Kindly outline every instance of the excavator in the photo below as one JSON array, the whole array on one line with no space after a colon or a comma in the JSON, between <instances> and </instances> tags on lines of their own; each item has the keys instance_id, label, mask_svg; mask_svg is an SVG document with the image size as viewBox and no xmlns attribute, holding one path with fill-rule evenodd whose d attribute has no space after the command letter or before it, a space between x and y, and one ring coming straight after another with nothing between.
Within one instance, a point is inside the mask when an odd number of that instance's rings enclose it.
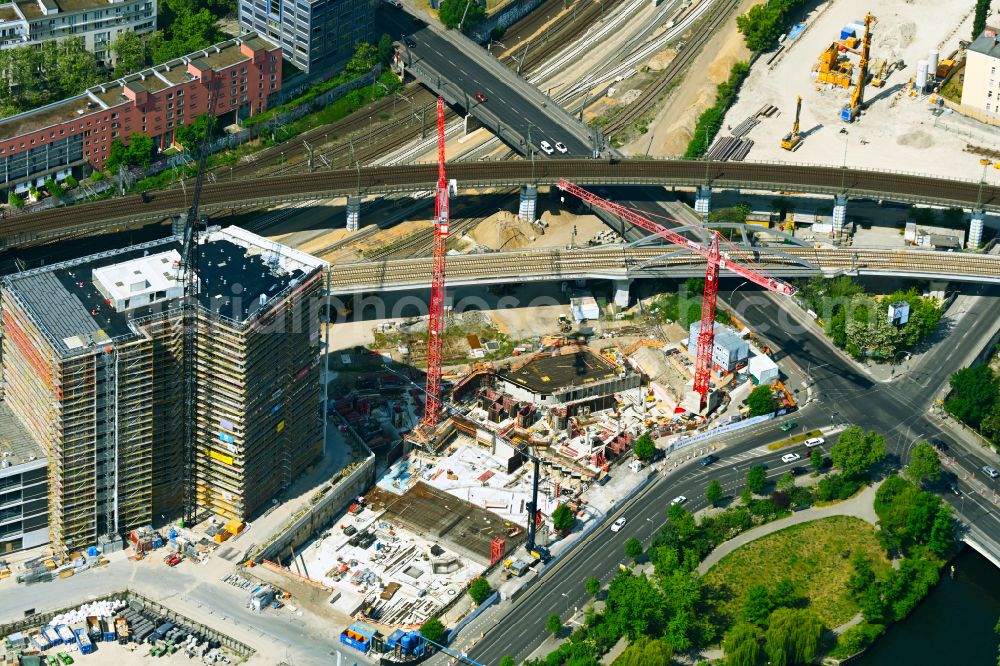
<instances>
[{"instance_id":1,"label":"excavator","mask_svg":"<svg viewBox=\"0 0 1000 666\"><path fill-rule=\"evenodd\" d=\"M872 32L871 26L878 20L868 12L865 18L865 31L861 47L858 77L849 103L840 110L840 119L845 122L852 122L859 116L864 99L864 90L868 72Z\"/></svg>"},{"instance_id":2,"label":"excavator","mask_svg":"<svg viewBox=\"0 0 1000 666\"><path fill-rule=\"evenodd\" d=\"M802 98L798 95L797 99L795 117L791 131L782 138L781 143L781 148L792 152L799 144L802 138L800 132L800 114Z\"/></svg>"}]
</instances>

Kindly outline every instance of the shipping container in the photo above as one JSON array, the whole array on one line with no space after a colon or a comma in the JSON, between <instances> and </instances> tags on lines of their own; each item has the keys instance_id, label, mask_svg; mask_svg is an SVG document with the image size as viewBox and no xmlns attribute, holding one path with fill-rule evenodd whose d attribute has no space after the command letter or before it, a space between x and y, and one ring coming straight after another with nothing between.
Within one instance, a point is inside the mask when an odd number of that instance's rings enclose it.
<instances>
[{"instance_id":1,"label":"shipping container","mask_svg":"<svg viewBox=\"0 0 1000 666\"><path fill-rule=\"evenodd\" d=\"M75 630L77 641L81 654L91 654L94 650L94 646L88 635L87 630L82 628L80 628Z\"/></svg>"},{"instance_id":2,"label":"shipping container","mask_svg":"<svg viewBox=\"0 0 1000 666\"><path fill-rule=\"evenodd\" d=\"M100 619L96 616L87 616L86 619L88 631L88 635L92 641L97 642L103 640L103 631L100 623Z\"/></svg>"},{"instance_id":3,"label":"shipping container","mask_svg":"<svg viewBox=\"0 0 1000 666\"><path fill-rule=\"evenodd\" d=\"M110 618L101 618L102 640L106 642L113 642L117 638L114 625L114 621Z\"/></svg>"},{"instance_id":4,"label":"shipping container","mask_svg":"<svg viewBox=\"0 0 1000 666\"><path fill-rule=\"evenodd\" d=\"M42 632L48 640L51 646L59 645L63 642L54 626L50 626L43 629L42 628Z\"/></svg>"},{"instance_id":5,"label":"shipping container","mask_svg":"<svg viewBox=\"0 0 1000 666\"><path fill-rule=\"evenodd\" d=\"M61 639L63 643L70 644L75 643L75 636L72 630L68 626L63 624L56 627L57 632Z\"/></svg>"}]
</instances>

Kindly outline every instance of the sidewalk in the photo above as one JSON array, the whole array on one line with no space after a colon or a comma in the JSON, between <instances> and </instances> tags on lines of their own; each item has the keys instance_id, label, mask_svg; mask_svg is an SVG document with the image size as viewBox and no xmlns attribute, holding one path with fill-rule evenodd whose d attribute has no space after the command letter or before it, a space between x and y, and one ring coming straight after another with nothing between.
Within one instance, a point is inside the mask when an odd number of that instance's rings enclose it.
<instances>
[{"instance_id":1,"label":"sidewalk","mask_svg":"<svg viewBox=\"0 0 1000 666\"><path fill-rule=\"evenodd\" d=\"M845 515L859 518L875 525L878 519L873 507L874 499L878 484L868 486L851 498L834 504L821 507L814 507L796 513L791 516L768 523L742 533L717 547L698 567L698 574L703 575L723 558L743 545L764 536L781 530L791 526L833 516Z\"/></svg>"}]
</instances>

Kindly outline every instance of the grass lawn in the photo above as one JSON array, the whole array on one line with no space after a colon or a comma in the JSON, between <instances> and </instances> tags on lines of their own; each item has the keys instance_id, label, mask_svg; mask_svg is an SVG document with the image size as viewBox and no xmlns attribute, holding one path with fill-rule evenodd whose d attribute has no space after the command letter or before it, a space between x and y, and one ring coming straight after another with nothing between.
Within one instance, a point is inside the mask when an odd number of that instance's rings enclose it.
<instances>
[{"instance_id":1,"label":"grass lawn","mask_svg":"<svg viewBox=\"0 0 1000 666\"><path fill-rule=\"evenodd\" d=\"M846 597L846 584L852 572L849 557L858 550L868 553L879 569L890 564L876 538L874 527L858 518L846 516L835 516L789 527L746 544L725 557L706 573L705 581L721 590L721 610L734 621L738 615L745 591L754 584L762 584L772 588L779 580L787 577L792 581L799 596L808 599L808 606L815 611L826 627L833 628L850 620L859 610L856 604Z\"/></svg>"}]
</instances>

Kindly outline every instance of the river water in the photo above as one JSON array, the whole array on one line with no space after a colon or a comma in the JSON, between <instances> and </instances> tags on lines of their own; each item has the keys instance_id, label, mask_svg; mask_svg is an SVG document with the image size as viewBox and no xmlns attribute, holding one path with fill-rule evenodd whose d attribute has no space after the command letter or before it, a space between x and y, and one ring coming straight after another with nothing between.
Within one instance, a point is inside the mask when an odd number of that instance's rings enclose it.
<instances>
[{"instance_id":1,"label":"river water","mask_svg":"<svg viewBox=\"0 0 1000 666\"><path fill-rule=\"evenodd\" d=\"M954 561L955 576L951 579L948 567L944 568L941 580L906 620L893 626L859 659L851 664L862 666L996 666L999 637L994 631L1000 612L1000 570L972 549L967 547Z\"/></svg>"}]
</instances>

